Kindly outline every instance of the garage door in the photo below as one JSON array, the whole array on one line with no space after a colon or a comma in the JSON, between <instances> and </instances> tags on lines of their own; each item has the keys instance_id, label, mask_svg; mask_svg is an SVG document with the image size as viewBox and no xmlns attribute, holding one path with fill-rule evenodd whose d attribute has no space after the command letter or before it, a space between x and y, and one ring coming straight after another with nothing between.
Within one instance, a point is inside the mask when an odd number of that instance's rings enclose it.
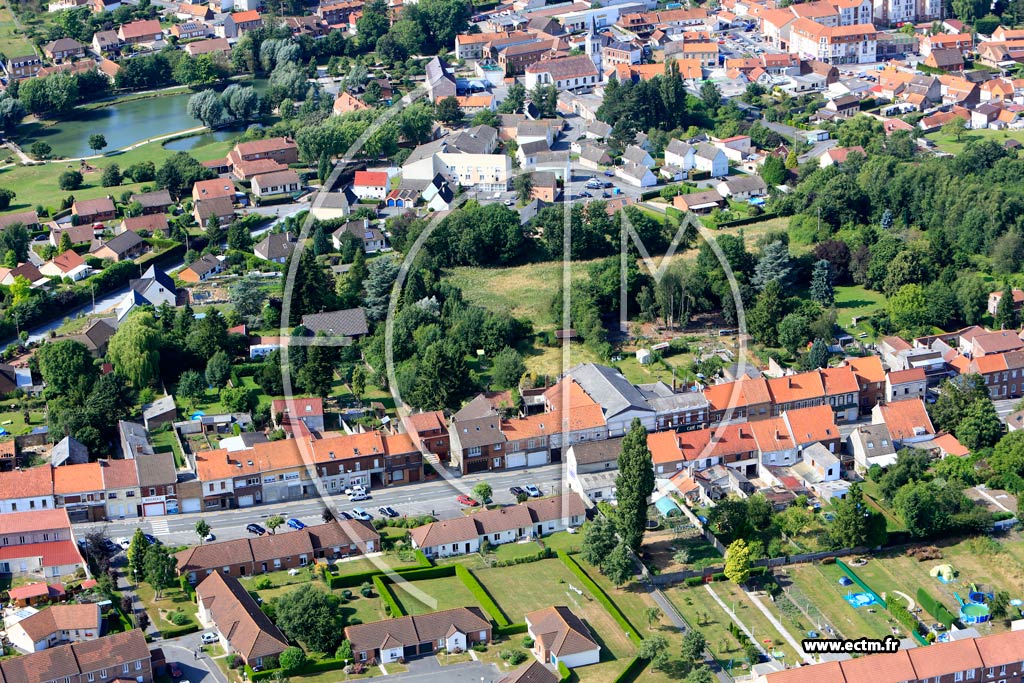
<instances>
[{"instance_id":1,"label":"garage door","mask_svg":"<svg viewBox=\"0 0 1024 683\"><path fill-rule=\"evenodd\" d=\"M238 503L239 507L248 507L254 505L254 499L252 495L246 495L238 497Z\"/></svg>"},{"instance_id":2,"label":"garage door","mask_svg":"<svg viewBox=\"0 0 1024 683\"><path fill-rule=\"evenodd\" d=\"M145 517L156 516L161 516L165 514L165 504L162 502L158 502L154 503L145 503L143 512Z\"/></svg>"},{"instance_id":3,"label":"garage door","mask_svg":"<svg viewBox=\"0 0 1024 683\"><path fill-rule=\"evenodd\" d=\"M184 499L181 505L183 513L195 513L201 511L200 499Z\"/></svg>"},{"instance_id":4,"label":"garage door","mask_svg":"<svg viewBox=\"0 0 1024 683\"><path fill-rule=\"evenodd\" d=\"M535 466L546 465L548 461L547 451L540 451L538 452L533 452L528 454L528 465L532 467Z\"/></svg>"},{"instance_id":5,"label":"garage door","mask_svg":"<svg viewBox=\"0 0 1024 683\"><path fill-rule=\"evenodd\" d=\"M526 467L527 463L527 459L525 454L519 453L521 454L511 454L506 456L506 468Z\"/></svg>"}]
</instances>

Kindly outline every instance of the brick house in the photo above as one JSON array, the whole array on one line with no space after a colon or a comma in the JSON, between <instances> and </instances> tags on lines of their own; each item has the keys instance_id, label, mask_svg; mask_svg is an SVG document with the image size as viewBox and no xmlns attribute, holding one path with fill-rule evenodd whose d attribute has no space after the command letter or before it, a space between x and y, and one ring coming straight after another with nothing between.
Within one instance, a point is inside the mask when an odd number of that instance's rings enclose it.
<instances>
[{"instance_id":1,"label":"brick house","mask_svg":"<svg viewBox=\"0 0 1024 683\"><path fill-rule=\"evenodd\" d=\"M448 431L451 448L450 454L452 465L459 467L464 474L483 471L504 469L504 459L506 439L501 429L501 418L494 406L484 395L479 395L453 415Z\"/></svg>"},{"instance_id":2,"label":"brick house","mask_svg":"<svg viewBox=\"0 0 1024 683\"><path fill-rule=\"evenodd\" d=\"M265 667L265 660L277 661L279 656L289 645L286 637L267 615L262 612L259 605L237 579L215 572L203 580L196 589L197 615L204 627L215 629L221 645L226 652L237 654L247 666L257 669Z\"/></svg>"},{"instance_id":3,"label":"brick house","mask_svg":"<svg viewBox=\"0 0 1024 683\"><path fill-rule=\"evenodd\" d=\"M150 249L149 244L135 232L128 230L116 236L107 242L95 245L90 251L92 255L102 259L109 259L115 262L137 258Z\"/></svg>"},{"instance_id":4,"label":"brick house","mask_svg":"<svg viewBox=\"0 0 1024 683\"><path fill-rule=\"evenodd\" d=\"M114 219L116 215L116 209L113 200L108 196L95 199L87 200L75 201L72 206L72 215L76 216L79 224L100 222Z\"/></svg>"},{"instance_id":5,"label":"brick house","mask_svg":"<svg viewBox=\"0 0 1024 683\"><path fill-rule=\"evenodd\" d=\"M449 652L465 651L477 644L490 644L492 625L478 606L449 609L444 611L347 626L344 631L346 639L350 642L355 661L363 663L389 663L432 654L442 648Z\"/></svg>"},{"instance_id":6,"label":"brick house","mask_svg":"<svg viewBox=\"0 0 1024 683\"><path fill-rule=\"evenodd\" d=\"M0 677L7 681L16 681L24 683L41 683L56 681L63 683L87 683L109 681L134 681L138 683L153 683L151 656L143 632L137 629L90 640L61 645L0 662Z\"/></svg>"},{"instance_id":7,"label":"brick house","mask_svg":"<svg viewBox=\"0 0 1024 683\"><path fill-rule=\"evenodd\" d=\"M446 421L442 411L431 411L412 414L403 417L403 424L414 445L424 454L431 453L441 459L447 459L449 452L449 445L450 441Z\"/></svg>"},{"instance_id":8,"label":"brick house","mask_svg":"<svg viewBox=\"0 0 1024 683\"><path fill-rule=\"evenodd\" d=\"M84 561L74 541L69 517L66 510L55 509L8 513L0 516L0 573L21 576L33 575L48 579L72 575L84 566Z\"/></svg>"}]
</instances>

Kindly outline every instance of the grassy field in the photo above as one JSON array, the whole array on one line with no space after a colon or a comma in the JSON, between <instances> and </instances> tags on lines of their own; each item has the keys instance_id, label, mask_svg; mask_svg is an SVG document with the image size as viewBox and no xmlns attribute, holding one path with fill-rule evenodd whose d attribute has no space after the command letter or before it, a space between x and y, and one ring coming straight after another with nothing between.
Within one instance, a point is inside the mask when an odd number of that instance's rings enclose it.
<instances>
[{"instance_id":1,"label":"grassy field","mask_svg":"<svg viewBox=\"0 0 1024 683\"><path fill-rule=\"evenodd\" d=\"M967 130L958 142L954 136L945 134L939 131L925 135L926 138L932 140L940 150L954 155L960 153L971 140L993 140L1001 144L1007 140L1012 139L1024 142L1024 131L997 130L989 129Z\"/></svg>"},{"instance_id":2,"label":"grassy field","mask_svg":"<svg viewBox=\"0 0 1024 683\"><path fill-rule=\"evenodd\" d=\"M745 656L738 640L729 633L728 626L731 621L703 587L692 587L674 586L664 591L671 602L691 626L702 631L707 641L708 648L723 665L728 667L731 660L744 660ZM737 668L733 670L734 675L741 674L745 669Z\"/></svg>"},{"instance_id":3,"label":"grassy field","mask_svg":"<svg viewBox=\"0 0 1024 683\"><path fill-rule=\"evenodd\" d=\"M557 376L563 373L568 368L581 363L602 362L600 358L588 348L579 343L571 342L568 365L564 363L562 347L534 347L525 351L524 360L527 370L539 375Z\"/></svg>"},{"instance_id":4,"label":"grassy field","mask_svg":"<svg viewBox=\"0 0 1024 683\"><path fill-rule=\"evenodd\" d=\"M860 592L860 588L843 586L838 583L839 578L844 575L837 565L806 565L787 566L785 575L781 577L781 584L791 580L807 595L812 597L814 603L828 620L847 637L862 637L882 638L892 633L887 612L880 604L867 607L854 608L844 598L850 592Z\"/></svg>"},{"instance_id":5,"label":"grassy field","mask_svg":"<svg viewBox=\"0 0 1024 683\"><path fill-rule=\"evenodd\" d=\"M83 186L72 192L66 192L59 189L58 178L68 168L78 169L79 164L75 162L56 162L32 166L14 166L0 170L0 186L14 188L17 196L7 211L25 211L41 205L57 209L62 197L73 194L76 199L89 199L112 195L116 197L127 191L138 192L145 183L126 183L117 187L104 188L100 182L103 169L116 162L122 170L135 163L151 161L158 166L175 153L163 148L160 143L154 142L124 153L93 161L92 165L98 170L85 173ZM191 150L190 154L201 161L224 157L232 146L230 140L208 144Z\"/></svg>"},{"instance_id":6,"label":"grassy field","mask_svg":"<svg viewBox=\"0 0 1024 683\"><path fill-rule=\"evenodd\" d=\"M24 56L35 53L35 47L16 27L11 10L7 3L3 3L0 7L0 45L3 45L3 52L7 57Z\"/></svg>"},{"instance_id":7,"label":"grassy field","mask_svg":"<svg viewBox=\"0 0 1024 683\"><path fill-rule=\"evenodd\" d=\"M559 326L549 308L562 280L563 270L561 261L551 261L506 268L485 268L463 267L452 269L446 277L462 289L464 295L469 302L497 311L507 311L516 317L532 321L536 330L551 330ZM585 278L588 261L573 262L572 275L573 279Z\"/></svg>"},{"instance_id":8,"label":"grassy field","mask_svg":"<svg viewBox=\"0 0 1024 683\"><path fill-rule=\"evenodd\" d=\"M11 399L0 403L0 427L10 434L17 435L27 434L35 427L46 425L46 412L35 410L29 411L29 423L25 422L24 412L18 399Z\"/></svg>"},{"instance_id":9,"label":"grassy field","mask_svg":"<svg viewBox=\"0 0 1024 683\"><path fill-rule=\"evenodd\" d=\"M445 610L463 606L477 606L478 604L472 594L456 576L416 581L410 585L435 601L437 605L430 605L418 597L402 583L392 584L392 589L398 601L408 614L416 615Z\"/></svg>"},{"instance_id":10,"label":"grassy field","mask_svg":"<svg viewBox=\"0 0 1024 683\"><path fill-rule=\"evenodd\" d=\"M882 293L869 290L859 285L839 286L835 288L835 292L837 315L837 323L852 334L863 332L871 333L870 329L863 325L852 327L852 317L858 317L862 318L882 310L885 305L885 297Z\"/></svg>"},{"instance_id":11,"label":"grassy field","mask_svg":"<svg viewBox=\"0 0 1024 683\"><path fill-rule=\"evenodd\" d=\"M689 366L693 359L693 354L678 354L664 359L664 363L676 369L674 373L661 362L641 365L634 355L625 355L621 361L613 364L631 382L635 384L650 383L661 381L671 386L674 378L678 381L688 381L693 379Z\"/></svg>"},{"instance_id":12,"label":"grassy field","mask_svg":"<svg viewBox=\"0 0 1024 683\"><path fill-rule=\"evenodd\" d=\"M155 592L149 584L139 583L136 588L136 594L145 607L153 624L159 629L176 628L174 624L166 618L173 612L179 611L189 616L193 622L198 624L196 603L192 602L187 595L178 587L171 588L163 591L160 600L155 599Z\"/></svg>"},{"instance_id":13,"label":"grassy field","mask_svg":"<svg viewBox=\"0 0 1024 683\"><path fill-rule=\"evenodd\" d=\"M512 622L521 622L526 613L554 604L571 604L586 600L569 589L569 584L579 587L579 581L559 559L549 559L536 562L508 567L479 570L475 572L476 577L503 610Z\"/></svg>"}]
</instances>

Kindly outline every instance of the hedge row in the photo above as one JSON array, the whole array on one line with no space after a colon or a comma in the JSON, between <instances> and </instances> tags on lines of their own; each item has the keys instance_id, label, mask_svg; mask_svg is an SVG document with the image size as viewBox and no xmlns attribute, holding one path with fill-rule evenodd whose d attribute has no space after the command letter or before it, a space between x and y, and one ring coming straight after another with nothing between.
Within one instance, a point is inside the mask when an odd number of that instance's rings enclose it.
<instances>
[{"instance_id":1,"label":"hedge row","mask_svg":"<svg viewBox=\"0 0 1024 683\"><path fill-rule=\"evenodd\" d=\"M567 666L561 661L559 661L557 668L560 678L560 683L567 683L571 676L571 672Z\"/></svg>"},{"instance_id":2,"label":"hedge row","mask_svg":"<svg viewBox=\"0 0 1024 683\"><path fill-rule=\"evenodd\" d=\"M526 622L521 622L502 627L497 627L493 629L494 636L499 637L506 637L527 633L528 630Z\"/></svg>"},{"instance_id":3,"label":"hedge row","mask_svg":"<svg viewBox=\"0 0 1024 683\"><path fill-rule=\"evenodd\" d=\"M449 567L434 567L430 561L421 550L416 550L417 566L395 570L397 574L409 577L409 580L435 578L454 575L454 571ZM331 589L353 588L360 586L364 583L372 581L373 577L383 574L383 570L377 569L337 576L325 574L326 581ZM436 576L419 575L411 576L411 572L418 572L432 569L439 569L450 573L441 573Z\"/></svg>"},{"instance_id":4,"label":"hedge row","mask_svg":"<svg viewBox=\"0 0 1024 683\"><path fill-rule=\"evenodd\" d=\"M346 660L334 659L328 659L317 661L307 661L304 665L293 671L286 672L289 675L303 675L327 672L343 669L346 665ZM273 678L279 674L285 673L281 668L267 669L259 671L255 671L247 664L244 669L248 679L254 683Z\"/></svg>"},{"instance_id":5,"label":"hedge row","mask_svg":"<svg viewBox=\"0 0 1024 683\"><path fill-rule=\"evenodd\" d=\"M717 224L718 229L744 226L765 221L771 219L776 218L778 214L772 213L764 213L757 216L753 216L729 221L724 221Z\"/></svg>"},{"instance_id":6,"label":"hedge row","mask_svg":"<svg viewBox=\"0 0 1024 683\"><path fill-rule=\"evenodd\" d=\"M535 562L556 557L555 553L551 547L546 547L533 554L524 556L519 556L512 559L495 561L492 566L497 568L506 567Z\"/></svg>"},{"instance_id":7,"label":"hedge row","mask_svg":"<svg viewBox=\"0 0 1024 683\"><path fill-rule=\"evenodd\" d=\"M166 639L164 640L182 636L197 632L200 630L199 624L194 622L181 626L168 626L170 627L160 629L161 638Z\"/></svg>"},{"instance_id":8,"label":"hedge row","mask_svg":"<svg viewBox=\"0 0 1024 683\"><path fill-rule=\"evenodd\" d=\"M500 628L509 626L511 622L492 597L472 573L463 565L459 564L455 566L457 576L474 597L495 624Z\"/></svg>"},{"instance_id":9,"label":"hedge row","mask_svg":"<svg viewBox=\"0 0 1024 683\"><path fill-rule=\"evenodd\" d=\"M400 569L395 572L404 579L409 581L426 580L451 577L456 575L456 567L460 565L444 565L440 566L421 568Z\"/></svg>"},{"instance_id":10,"label":"hedge row","mask_svg":"<svg viewBox=\"0 0 1024 683\"><path fill-rule=\"evenodd\" d=\"M389 611L389 616L393 617L406 616L406 613L391 590L389 583L385 581L381 575L377 575L373 577L372 581L379 594Z\"/></svg>"},{"instance_id":11,"label":"hedge row","mask_svg":"<svg viewBox=\"0 0 1024 683\"><path fill-rule=\"evenodd\" d=\"M928 593L923 587L919 587L916 594L917 600L925 610L948 629L955 620L955 616L941 603Z\"/></svg>"},{"instance_id":12,"label":"hedge row","mask_svg":"<svg viewBox=\"0 0 1024 683\"><path fill-rule=\"evenodd\" d=\"M631 683L637 679L642 671L646 666L647 662L639 657L633 657L626 667L611 683Z\"/></svg>"},{"instance_id":13,"label":"hedge row","mask_svg":"<svg viewBox=\"0 0 1024 683\"><path fill-rule=\"evenodd\" d=\"M612 617L627 634L630 639L638 647L642 639L638 632L621 611L599 585L594 582L576 560L562 551L558 551L558 557L581 581L587 587L598 602L602 604Z\"/></svg>"}]
</instances>

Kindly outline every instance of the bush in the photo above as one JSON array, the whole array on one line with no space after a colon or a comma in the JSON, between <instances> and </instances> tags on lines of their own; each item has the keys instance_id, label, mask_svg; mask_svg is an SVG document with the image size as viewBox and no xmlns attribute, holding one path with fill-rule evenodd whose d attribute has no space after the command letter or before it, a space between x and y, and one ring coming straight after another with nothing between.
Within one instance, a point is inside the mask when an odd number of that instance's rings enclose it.
<instances>
[{"instance_id":1,"label":"bush","mask_svg":"<svg viewBox=\"0 0 1024 683\"><path fill-rule=\"evenodd\" d=\"M727 577L724 573L720 572L718 573L712 574L712 581L719 582L726 581Z\"/></svg>"},{"instance_id":2,"label":"bush","mask_svg":"<svg viewBox=\"0 0 1024 683\"><path fill-rule=\"evenodd\" d=\"M243 665L242 657L235 653L233 653L227 656L227 662L228 668L233 670L237 669Z\"/></svg>"},{"instance_id":3,"label":"bush","mask_svg":"<svg viewBox=\"0 0 1024 683\"><path fill-rule=\"evenodd\" d=\"M927 612L939 622L949 628L951 624L955 621L955 617L943 604L939 602L922 587L919 587L916 594L917 600L924 609Z\"/></svg>"},{"instance_id":4,"label":"bush","mask_svg":"<svg viewBox=\"0 0 1024 683\"><path fill-rule=\"evenodd\" d=\"M83 177L81 173L75 170L67 170L60 175L58 181L59 189L67 191L71 191L79 189L83 182Z\"/></svg>"},{"instance_id":5,"label":"bush","mask_svg":"<svg viewBox=\"0 0 1024 683\"><path fill-rule=\"evenodd\" d=\"M527 649L531 649L535 643L534 639L529 636L527 636L522 639L522 646Z\"/></svg>"},{"instance_id":6,"label":"bush","mask_svg":"<svg viewBox=\"0 0 1024 683\"><path fill-rule=\"evenodd\" d=\"M483 643L478 643L472 646L472 648L474 651L482 653L487 651L487 645Z\"/></svg>"},{"instance_id":7,"label":"bush","mask_svg":"<svg viewBox=\"0 0 1024 683\"><path fill-rule=\"evenodd\" d=\"M254 590L267 590L273 588L273 583L271 579L267 576L263 576L255 581L254 586Z\"/></svg>"},{"instance_id":8,"label":"bush","mask_svg":"<svg viewBox=\"0 0 1024 683\"><path fill-rule=\"evenodd\" d=\"M373 577L373 583L386 607L392 617L404 616L406 614L395 597L386 579L380 576Z\"/></svg>"},{"instance_id":9,"label":"bush","mask_svg":"<svg viewBox=\"0 0 1024 683\"><path fill-rule=\"evenodd\" d=\"M502 651L498 654L503 660L507 661L510 665L515 666L524 662L527 658L527 654L521 650L515 649L507 649Z\"/></svg>"},{"instance_id":10,"label":"bush","mask_svg":"<svg viewBox=\"0 0 1024 683\"><path fill-rule=\"evenodd\" d=\"M567 666L563 662L559 661L557 668L559 675L560 679L560 683L566 683L571 676L571 672Z\"/></svg>"},{"instance_id":11,"label":"bush","mask_svg":"<svg viewBox=\"0 0 1024 683\"><path fill-rule=\"evenodd\" d=\"M306 664L307 660L306 654L299 647L289 647L283 651L279 657L280 668L287 673L293 673L297 671Z\"/></svg>"},{"instance_id":12,"label":"bush","mask_svg":"<svg viewBox=\"0 0 1024 683\"><path fill-rule=\"evenodd\" d=\"M700 586L703 582L703 577L699 576L695 576L693 577L689 577L684 580L684 584L689 587L693 587Z\"/></svg>"},{"instance_id":13,"label":"bush","mask_svg":"<svg viewBox=\"0 0 1024 683\"><path fill-rule=\"evenodd\" d=\"M187 614L177 611L170 614L168 618L169 621L177 626L183 626L192 622L190 618Z\"/></svg>"}]
</instances>

